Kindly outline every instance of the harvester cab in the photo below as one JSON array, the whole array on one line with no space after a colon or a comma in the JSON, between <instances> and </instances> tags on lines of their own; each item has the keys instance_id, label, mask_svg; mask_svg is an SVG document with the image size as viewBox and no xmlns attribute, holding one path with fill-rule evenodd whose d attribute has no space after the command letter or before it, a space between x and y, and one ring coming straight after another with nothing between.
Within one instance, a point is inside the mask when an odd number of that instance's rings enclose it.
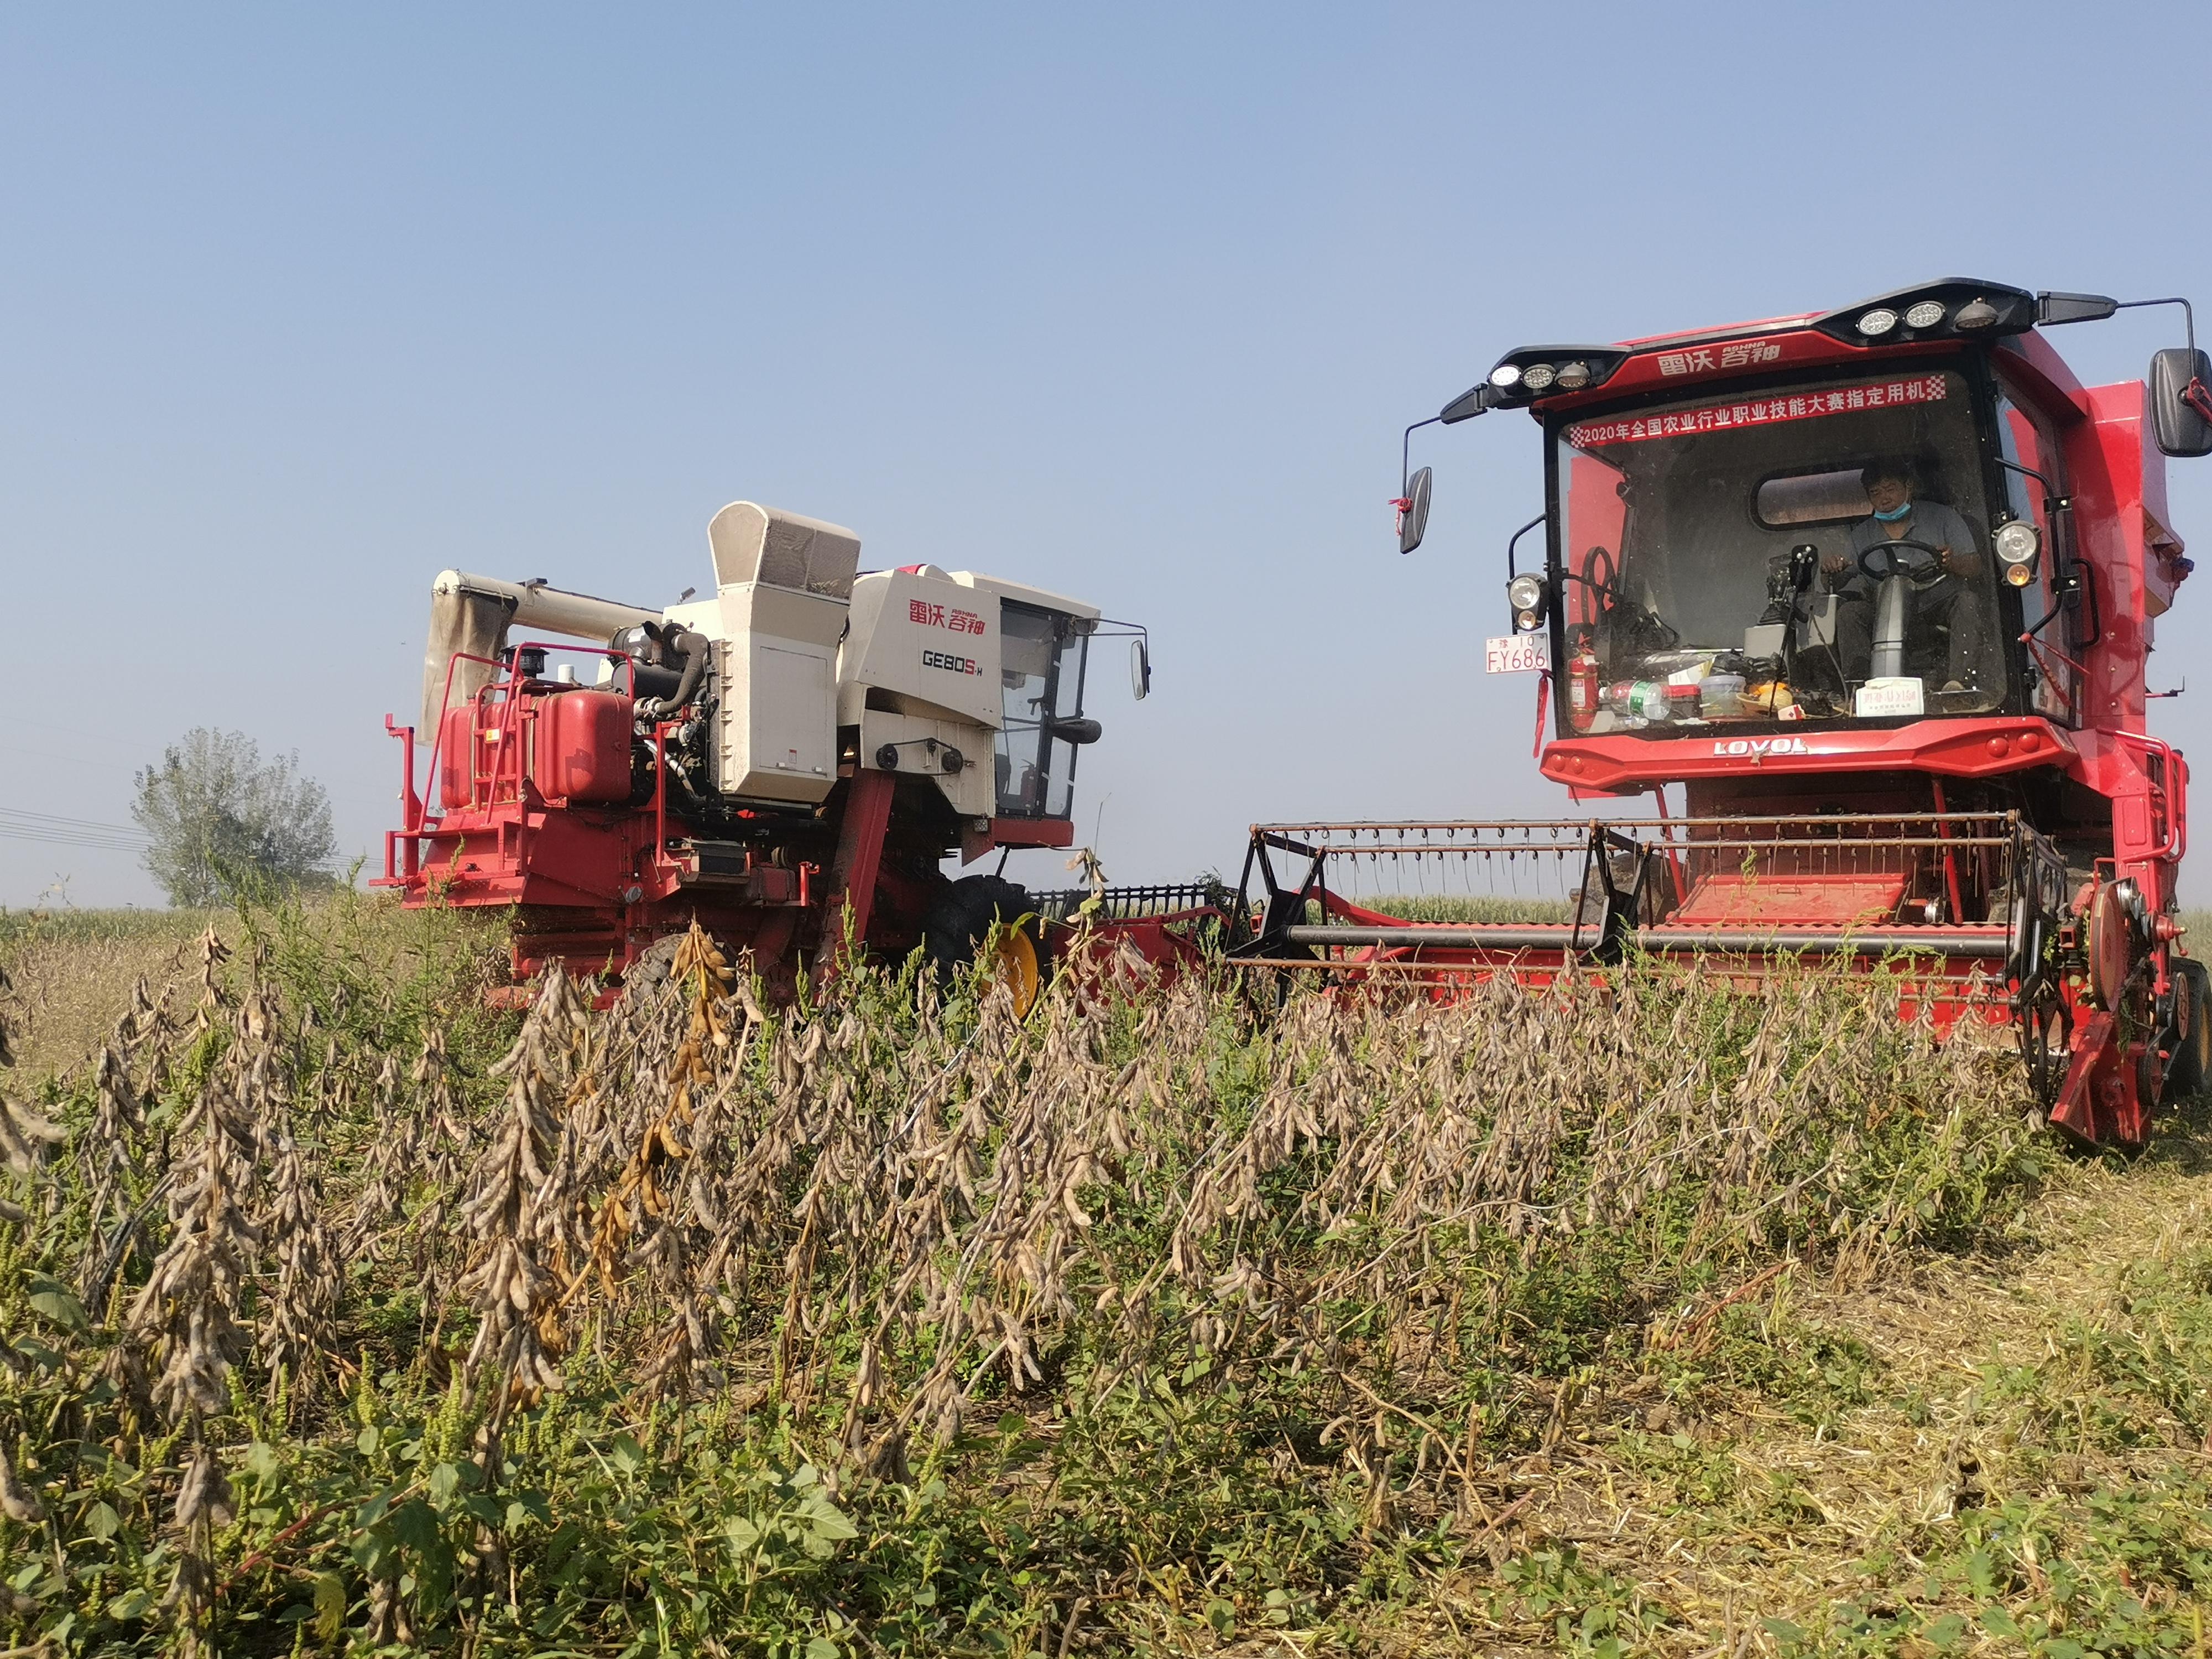
<instances>
[{"instance_id":1,"label":"harvester cab","mask_svg":"<svg viewBox=\"0 0 2212 1659\"><path fill-rule=\"evenodd\" d=\"M805 956L826 959L843 939L894 957L922 945L947 966L971 952L995 922L1018 924L1016 973L1033 983L1046 941L1021 889L991 874L950 880L939 867L955 851L970 863L990 850L1071 845L1076 763L1102 727L1085 709L1095 640L1132 636L1139 696L1150 678L1143 629L1105 620L1091 605L1001 579L924 565L860 573L859 538L840 526L742 501L726 507L709 524L714 591L657 612L550 588L446 571L434 582L422 726L432 737L428 788L418 788L415 727L391 727L405 743L404 823L388 834L384 878L410 904L519 907L514 954L518 981L554 959L583 973L655 973L677 935L697 920L732 951L748 949L772 988L789 989Z\"/></svg>"},{"instance_id":2,"label":"harvester cab","mask_svg":"<svg viewBox=\"0 0 2212 1659\"><path fill-rule=\"evenodd\" d=\"M1503 971L1538 977L1640 950L1754 975L1778 953L1816 952L1898 973L1942 1023L1972 1007L2016 1022L2035 1085L2053 1120L2088 1141L2140 1143L2155 1101L2199 1084L2212 1057L2212 988L2178 942L2176 878L2186 839L2186 763L2145 725L2153 626L2191 568L2166 505L2165 458L2212 453L2212 366L2194 343L2157 355L2147 381L2084 388L2044 337L2051 325L2110 317L2120 301L1948 278L1835 310L1613 345L1518 348L1425 426L1517 409L1540 426L1547 474L1543 556L1528 570L1507 548L1508 634L1492 644L1492 665L1538 669L1551 730L1540 769L1577 799L1656 797L1657 817L1570 824L1276 825L1256 828L1247 868L1268 907L1255 957L1440 980ZM1548 858L1558 870L1551 903L1503 921L1413 921L1389 902L1468 860L1523 876ZM1401 483L1401 550L1421 544L1432 483L1426 467ZM1667 786L1682 787L1685 814L1666 817Z\"/></svg>"}]
</instances>

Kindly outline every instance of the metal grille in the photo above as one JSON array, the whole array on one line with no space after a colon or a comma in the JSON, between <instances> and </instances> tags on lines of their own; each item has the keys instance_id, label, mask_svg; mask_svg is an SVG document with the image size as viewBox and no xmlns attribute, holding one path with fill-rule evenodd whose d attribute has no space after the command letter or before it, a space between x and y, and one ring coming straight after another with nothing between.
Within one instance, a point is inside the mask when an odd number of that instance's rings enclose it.
<instances>
[{"instance_id":1,"label":"metal grille","mask_svg":"<svg viewBox=\"0 0 2212 1659\"><path fill-rule=\"evenodd\" d=\"M1103 890L1099 907L1092 914L1105 921L1127 921L1146 916L1172 914L1210 906L1225 909L1234 902L1235 895L1219 881L1175 884L1110 886ZM1032 892L1030 902L1041 916L1061 921L1072 918L1093 893L1088 887Z\"/></svg>"}]
</instances>

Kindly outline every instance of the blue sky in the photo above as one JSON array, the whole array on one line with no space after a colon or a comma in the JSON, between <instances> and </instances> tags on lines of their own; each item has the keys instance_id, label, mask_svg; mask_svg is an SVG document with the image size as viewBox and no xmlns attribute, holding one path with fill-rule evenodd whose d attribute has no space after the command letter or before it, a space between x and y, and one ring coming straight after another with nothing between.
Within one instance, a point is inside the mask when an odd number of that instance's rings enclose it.
<instances>
[{"instance_id":1,"label":"blue sky","mask_svg":"<svg viewBox=\"0 0 2212 1659\"><path fill-rule=\"evenodd\" d=\"M398 763L381 717L411 706L430 577L448 564L659 605L706 580L708 517L743 496L853 526L869 562L973 567L1079 595L1154 629L1157 693L1133 706L1110 681L1078 806L1116 879L1165 879L1237 863L1251 819L1310 815L1508 815L1568 808L1529 760L1534 684L1481 673L1480 640L1500 627L1503 539L1541 505L1534 428L1497 418L1416 438L1438 476L1430 544L1401 561L1390 535L1399 437L1519 342L1620 337L1837 304L1936 274L2212 303L2212 168L2193 102L2212 33L2203 6L2071 7L1858 4L1846 7L311 8L9 6L0 21L0 574L15 669L0 743L0 805L127 825L132 771L195 724L242 729L329 787L347 850L370 852L392 813ZM22 905L59 882L80 905L156 899L128 853L0 838L0 903ZM2179 319L2143 312L2053 337L2090 382L2134 377ZM2206 643L2212 598L2187 590L2160 626L2154 683L2179 684ZM2212 461L2175 465L2179 528L2212 554ZM2159 731L2203 752L2210 670L2188 696L2156 705Z\"/></svg>"}]
</instances>

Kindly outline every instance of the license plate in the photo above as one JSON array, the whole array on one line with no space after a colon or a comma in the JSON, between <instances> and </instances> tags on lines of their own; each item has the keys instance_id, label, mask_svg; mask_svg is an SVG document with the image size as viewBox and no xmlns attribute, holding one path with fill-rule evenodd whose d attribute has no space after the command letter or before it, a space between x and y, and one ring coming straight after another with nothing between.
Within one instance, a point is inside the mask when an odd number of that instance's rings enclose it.
<instances>
[{"instance_id":1,"label":"license plate","mask_svg":"<svg viewBox=\"0 0 2212 1659\"><path fill-rule=\"evenodd\" d=\"M1548 638L1540 634L1521 634L1486 640L1486 672L1492 674L1549 671Z\"/></svg>"}]
</instances>

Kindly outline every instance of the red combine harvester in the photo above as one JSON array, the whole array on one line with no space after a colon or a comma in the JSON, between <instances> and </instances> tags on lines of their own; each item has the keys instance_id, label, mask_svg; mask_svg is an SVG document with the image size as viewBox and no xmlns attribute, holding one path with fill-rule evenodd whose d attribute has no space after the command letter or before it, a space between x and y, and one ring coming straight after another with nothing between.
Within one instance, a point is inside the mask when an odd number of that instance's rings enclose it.
<instances>
[{"instance_id":1,"label":"red combine harvester","mask_svg":"<svg viewBox=\"0 0 2212 1659\"><path fill-rule=\"evenodd\" d=\"M1531 980L1642 952L1694 958L1732 979L1756 976L1779 954L1837 957L1898 973L1944 1025L1971 1007L2016 1024L2034 1085L2052 1121L2088 1143L2140 1146L2155 1102L2202 1085L2212 1063L2212 981L2180 948L2175 884L2186 840L2186 764L2145 727L2152 628L2191 567L2168 520L2163 458L2212 453L2212 365L2194 344L2156 353L2147 381L2083 388L2041 331L2112 315L2119 301L1949 278L1836 310L1609 346L1518 348L1427 425L1524 409L1543 428L1547 495L1542 568L1507 571L1511 632L1490 644L1493 667L1540 669L1553 726L1540 766L1577 799L1657 797L1656 817L1562 823L1262 825L1255 829L1243 889L1265 909L1244 961L1431 984L1507 972ZM1506 907L1444 902L1457 872L1497 872L1514 892ZM1431 475L1425 466L1401 486L1401 550L1422 540ZM1668 817L1665 788L1679 783L1685 810Z\"/></svg>"},{"instance_id":2,"label":"red combine harvester","mask_svg":"<svg viewBox=\"0 0 2212 1659\"><path fill-rule=\"evenodd\" d=\"M404 743L404 825L388 833L381 885L398 890L406 904L514 908L514 967L519 985L550 962L632 984L665 974L677 939L695 920L752 963L780 996L849 939L894 960L922 945L946 969L969 959L996 922L1016 924L1042 906L999 875L945 876L946 856L1073 844L1072 787L1078 754L1101 730L1084 712L1094 641L1128 636L1134 695L1150 689L1145 630L1102 618L1094 606L996 578L923 566L860 573L858 537L838 526L738 501L710 523L714 595L657 611L447 570L434 582L421 730L431 738L426 782L416 763L417 727L386 725ZM1000 931L996 964L1025 1002L1039 981L1055 932L1034 920ZM1156 951L1193 951L1151 918L1132 927ZM1162 890L1150 909L1194 902L1203 895Z\"/></svg>"}]
</instances>

